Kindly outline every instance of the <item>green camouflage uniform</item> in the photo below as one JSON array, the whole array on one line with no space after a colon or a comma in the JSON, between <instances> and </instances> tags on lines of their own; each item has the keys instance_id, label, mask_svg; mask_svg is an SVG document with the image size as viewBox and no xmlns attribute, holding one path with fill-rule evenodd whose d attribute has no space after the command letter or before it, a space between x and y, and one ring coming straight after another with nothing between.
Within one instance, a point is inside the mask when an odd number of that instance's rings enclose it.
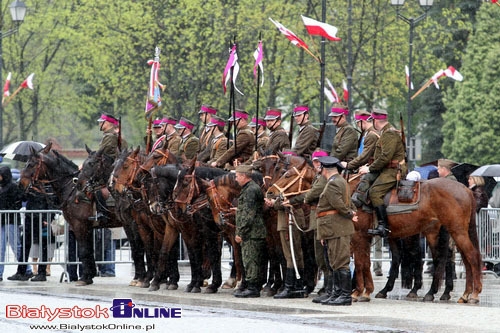
<instances>
[{"instance_id":1,"label":"green camouflage uniform","mask_svg":"<svg viewBox=\"0 0 500 333\"><path fill-rule=\"evenodd\" d=\"M332 148L331 156L338 158L341 161L350 161L354 159L357 155L358 132L356 130L352 125L345 121L344 123L338 126L336 135L335 135Z\"/></svg>"},{"instance_id":2,"label":"green camouflage uniform","mask_svg":"<svg viewBox=\"0 0 500 333\"><path fill-rule=\"evenodd\" d=\"M380 206L384 205L384 195L396 185L397 180L398 168L401 168L401 177L404 179L407 169L405 162L405 148L400 135L399 131L393 128L391 124L387 123L380 132L380 137L377 142L374 155L374 161L369 167L370 173L379 173L369 191L369 196L374 207Z\"/></svg>"},{"instance_id":3,"label":"green camouflage uniform","mask_svg":"<svg viewBox=\"0 0 500 333\"><path fill-rule=\"evenodd\" d=\"M266 229L263 218L264 204L264 199L263 194L259 186L252 180L243 186L238 201L238 205L236 217L236 236L241 237L242 241L241 245L243 265L245 270L245 278L248 283L256 286L259 291L262 284L262 275L260 271L264 259L264 255L266 248Z\"/></svg>"}]
</instances>

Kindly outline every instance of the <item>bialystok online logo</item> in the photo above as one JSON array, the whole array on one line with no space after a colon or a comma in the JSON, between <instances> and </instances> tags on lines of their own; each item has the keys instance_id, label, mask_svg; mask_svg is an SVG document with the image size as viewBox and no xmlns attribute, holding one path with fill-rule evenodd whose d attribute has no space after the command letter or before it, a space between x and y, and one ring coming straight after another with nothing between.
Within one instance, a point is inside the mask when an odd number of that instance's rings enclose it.
<instances>
[{"instance_id":1,"label":"bialystok online logo","mask_svg":"<svg viewBox=\"0 0 500 333\"><path fill-rule=\"evenodd\" d=\"M50 308L44 305L37 307L29 307L25 305L6 305L6 318L27 318L38 319L42 318L52 322L55 319L82 318L173 318L182 318L182 308L152 307L142 308L136 306L131 299L124 299L113 299L112 305L109 309L98 305L94 307L89 307L85 308L77 306L69 307L60 307Z\"/></svg>"}]
</instances>

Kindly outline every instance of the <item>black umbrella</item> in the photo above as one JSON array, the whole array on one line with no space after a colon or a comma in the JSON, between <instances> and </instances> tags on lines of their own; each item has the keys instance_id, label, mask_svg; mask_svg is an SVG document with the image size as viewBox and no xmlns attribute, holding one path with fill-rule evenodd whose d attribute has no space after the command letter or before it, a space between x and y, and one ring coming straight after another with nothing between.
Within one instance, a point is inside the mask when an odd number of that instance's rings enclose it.
<instances>
[{"instance_id":1,"label":"black umbrella","mask_svg":"<svg viewBox=\"0 0 500 333\"><path fill-rule=\"evenodd\" d=\"M18 161L27 162L31 154L31 147L38 151L44 148L45 144L37 142L31 141L18 141L13 143L12 143L5 147L0 151L0 155L5 158Z\"/></svg>"}]
</instances>

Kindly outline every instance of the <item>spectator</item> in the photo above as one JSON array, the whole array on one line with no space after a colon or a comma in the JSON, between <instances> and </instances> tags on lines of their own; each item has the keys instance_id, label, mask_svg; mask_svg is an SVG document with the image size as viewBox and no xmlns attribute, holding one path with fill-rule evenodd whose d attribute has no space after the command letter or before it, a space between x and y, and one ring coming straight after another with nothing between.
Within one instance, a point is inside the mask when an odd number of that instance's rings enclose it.
<instances>
[{"instance_id":1,"label":"spectator","mask_svg":"<svg viewBox=\"0 0 500 333\"><path fill-rule=\"evenodd\" d=\"M484 187L485 183L485 181L483 177L479 176L469 176L468 181L469 187L472 191L474 195L476 202L476 212L479 213L480 209L483 208L487 208L488 204L488 196Z\"/></svg>"}]
</instances>

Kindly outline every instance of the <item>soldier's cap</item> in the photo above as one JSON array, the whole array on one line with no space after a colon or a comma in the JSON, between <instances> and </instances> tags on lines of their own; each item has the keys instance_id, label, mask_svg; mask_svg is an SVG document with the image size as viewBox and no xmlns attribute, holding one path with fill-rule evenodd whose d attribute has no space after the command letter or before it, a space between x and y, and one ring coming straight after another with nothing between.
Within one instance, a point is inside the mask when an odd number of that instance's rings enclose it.
<instances>
[{"instance_id":1,"label":"soldier's cap","mask_svg":"<svg viewBox=\"0 0 500 333\"><path fill-rule=\"evenodd\" d=\"M372 114L365 110L359 110L355 111L355 120L358 121L363 120L367 121L370 117L371 115Z\"/></svg>"},{"instance_id":2,"label":"soldier's cap","mask_svg":"<svg viewBox=\"0 0 500 333\"><path fill-rule=\"evenodd\" d=\"M168 117L164 117L161 121L162 126L163 124L167 124L168 126L168 124L175 125L177 124L177 119L173 118L174 117L170 117L166 116Z\"/></svg>"},{"instance_id":3,"label":"soldier's cap","mask_svg":"<svg viewBox=\"0 0 500 333\"><path fill-rule=\"evenodd\" d=\"M183 117L181 117L181 118L177 124L174 127L178 129L182 129L186 128L190 130L191 131L194 127L194 123L193 123L189 120Z\"/></svg>"},{"instance_id":4,"label":"soldier's cap","mask_svg":"<svg viewBox=\"0 0 500 333\"><path fill-rule=\"evenodd\" d=\"M248 120L248 116L249 116L247 112L243 110L235 110L233 114L228 120L229 121L234 121L240 119Z\"/></svg>"},{"instance_id":5,"label":"soldier's cap","mask_svg":"<svg viewBox=\"0 0 500 333\"><path fill-rule=\"evenodd\" d=\"M251 174L253 169L253 166L251 165L245 165L239 164L235 169L236 172L238 173Z\"/></svg>"},{"instance_id":6,"label":"soldier's cap","mask_svg":"<svg viewBox=\"0 0 500 333\"><path fill-rule=\"evenodd\" d=\"M293 117L301 115L309 112L309 107L306 105L298 105L294 107L293 112Z\"/></svg>"},{"instance_id":7,"label":"soldier's cap","mask_svg":"<svg viewBox=\"0 0 500 333\"><path fill-rule=\"evenodd\" d=\"M254 116L249 124L250 127L256 127L258 122L258 124L259 126L266 127L266 122L261 118L260 118L257 120L256 116L255 118Z\"/></svg>"},{"instance_id":8,"label":"soldier's cap","mask_svg":"<svg viewBox=\"0 0 500 333\"><path fill-rule=\"evenodd\" d=\"M332 105L331 111L328 116L331 117L335 117L349 114L349 111L347 106L341 103L336 103Z\"/></svg>"},{"instance_id":9,"label":"soldier's cap","mask_svg":"<svg viewBox=\"0 0 500 333\"><path fill-rule=\"evenodd\" d=\"M324 157L319 157L318 160L324 168L331 168L338 167L342 167L338 158L331 156L322 156Z\"/></svg>"},{"instance_id":10,"label":"soldier's cap","mask_svg":"<svg viewBox=\"0 0 500 333\"><path fill-rule=\"evenodd\" d=\"M215 116L212 116L210 121L205 125L210 127L214 126L225 127L225 121L219 117Z\"/></svg>"},{"instance_id":11,"label":"soldier's cap","mask_svg":"<svg viewBox=\"0 0 500 333\"><path fill-rule=\"evenodd\" d=\"M382 109L373 109L371 113L371 115L368 119L368 120L377 119L387 119L388 115L387 111Z\"/></svg>"},{"instance_id":12,"label":"soldier's cap","mask_svg":"<svg viewBox=\"0 0 500 333\"><path fill-rule=\"evenodd\" d=\"M151 127L156 128L161 128L163 124L162 123L162 119L158 118L157 118L153 121L152 125L154 125Z\"/></svg>"},{"instance_id":13,"label":"soldier's cap","mask_svg":"<svg viewBox=\"0 0 500 333\"><path fill-rule=\"evenodd\" d=\"M443 167L448 169L451 170L457 163L454 162L454 161L447 159L439 159L438 162L438 167Z\"/></svg>"},{"instance_id":14,"label":"soldier's cap","mask_svg":"<svg viewBox=\"0 0 500 333\"><path fill-rule=\"evenodd\" d=\"M208 113L214 115L217 113L217 109L215 107L208 105L202 105L200 108L199 114L206 113Z\"/></svg>"},{"instance_id":15,"label":"soldier's cap","mask_svg":"<svg viewBox=\"0 0 500 333\"><path fill-rule=\"evenodd\" d=\"M313 152L311 158L313 161L316 160L317 160L321 157L324 157L329 156L328 152L321 150L317 150Z\"/></svg>"},{"instance_id":16,"label":"soldier's cap","mask_svg":"<svg viewBox=\"0 0 500 333\"><path fill-rule=\"evenodd\" d=\"M118 125L119 124L119 120L113 116L109 114L101 114L100 118L96 121L101 122L108 121L110 123L114 125Z\"/></svg>"},{"instance_id":17,"label":"soldier's cap","mask_svg":"<svg viewBox=\"0 0 500 333\"><path fill-rule=\"evenodd\" d=\"M265 120L273 120L280 119L282 111L279 109L271 109L267 111L265 116L264 119Z\"/></svg>"}]
</instances>

